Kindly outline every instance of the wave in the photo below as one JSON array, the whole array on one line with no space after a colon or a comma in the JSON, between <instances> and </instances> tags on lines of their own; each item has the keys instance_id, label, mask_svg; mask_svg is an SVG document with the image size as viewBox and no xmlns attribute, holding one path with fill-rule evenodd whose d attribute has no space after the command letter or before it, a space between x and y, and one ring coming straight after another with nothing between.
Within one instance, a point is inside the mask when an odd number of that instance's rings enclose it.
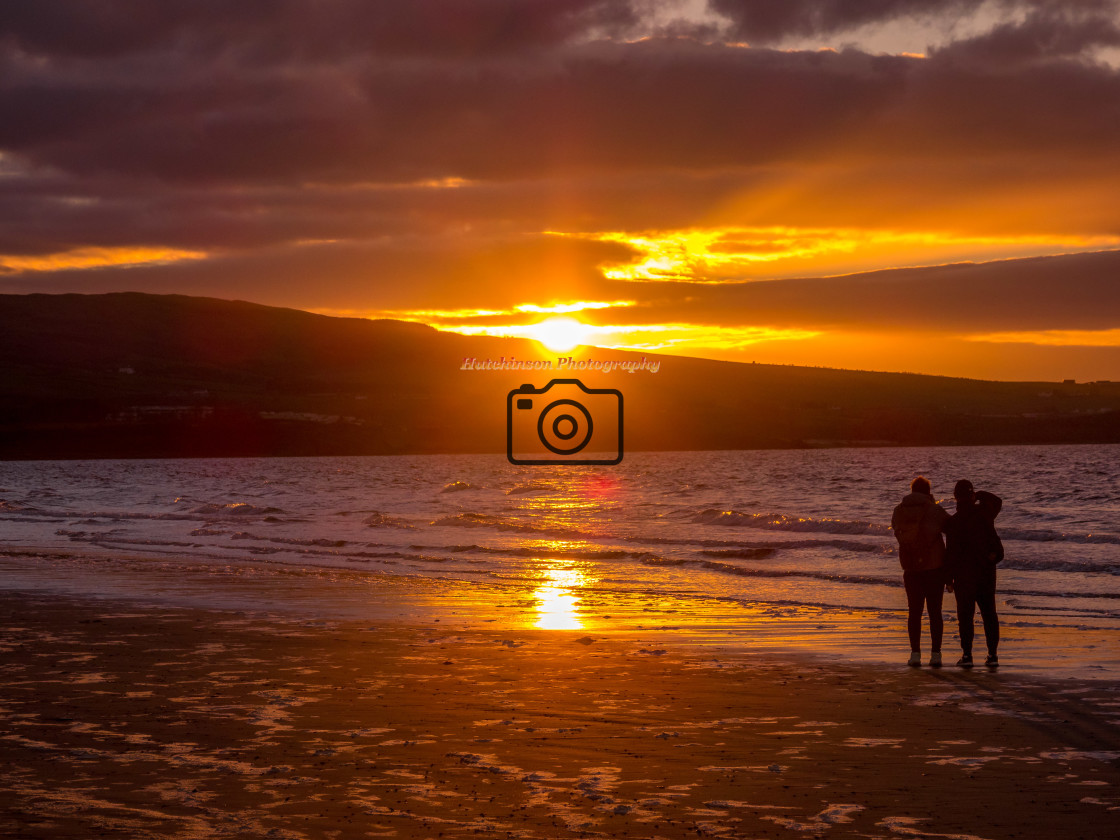
<instances>
[{"instance_id":1,"label":"wave","mask_svg":"<svg viewBox=\"0 0 1120 840\"><path fill-rule=\"evenodd\" d=\"M241 540L248 539L297 546L337 548L347 545L347 541L324 538L306 539L283 537L265 537L245 532L238 532L231 535L230 539Z\"/></svg>"},{"instance_id":2,"label":"wave","mask_svg":"<svg viewBox=\"0 0 1120 840\"><path fill-rule=\"evenodd\" d=\"M99 532L73 531L65 529L59 529L54 533L59 536L65 536L72 542L83 542L98 545L109 543L127 545L135 545L155 547L194 548L199 548L198 543L170 540L162 540L146 538L132 538L119 535L117 530Z\"/></svg>"},{"instance_id":3,"label":"wave","mask_svg":"<svg viewBox=\"0 0 1120 840\"><path fill-rule=\"evenodd\" d=\"M274 507L264 507L242 502L233 503L205 503L191 509L188 513L211 517L232 516L237 517L279 514L286 513L282 509ZM163 518L170 515L159 515L155 518Z\"/></svg>"},{"instance_id":4,"label":"wave","mask_svg":"<svg viewBox=\"0 0 1120 840\"><path fill-rule=\"evenodd\" d=\"M542 537L556 537L573 540L592 540L608 538L613 541L649 545L658 545L723 549L745 552L748 560L755 552L773 552L778 550L831 548L862 553L888 553L893 550L893 545L841 539L821 539L817 538L784 540L776 542L762 542L700 538L679 538L633 535L604 534L579 528L556 525L541 526L507 519L490 513L464 512L432 521L430 525L492 529L496 531L536 535Z\"/></svg>"},{"instance_id":5,"label":"wave","mask_svg":"<svg viewBox=\"0 0 1120 840\"><path fill-rule=\"evenodd\" d=\"M415 526L402 519L384 514L375 511L367 517L361 523L371 527L386 527L406 529L415 529Z\"/></svg>"},{"instance_id":6,"label":"wave","mask_svg":"<svg viewBox=\"0 0 1120 840\"><path fill-rule=\"evenodd\" d=\"M67 510L38 508L11 502L7 508L0 503L0 513L11 512L21 515L5 517L5 521L37 521L26 517L32 516L47 517L49 521L65 520L77 522L92 520L106 520L110 522L141 521L211 521L217 519L226 519L242 521L256 516L268 522L284 521L275 514L287 514L283 509L269 506L259 506L247 503L205 503L188 510L177 512L171 511L154 513L142 511L98 510ZM305 521L290 519L286 521Z\"/></svg>"},{"instance_id":7,"label":"wave","mask_svg":"<svg viewBox=\"0 0 1120 840\"><path fill-rule=\"evenodd\" d=\"M766 549L795 549L836 548L848 551L867 553L890 553L894 551L893 546L880 543L871 543L839 539L805 539L783 540L779 542L756 542L743 540L691 539L652 537L622 536L617 539L628 542L639 542L654 545L698 546L707 547L732 547L743 550Z\"/></svg>"},{"instance_id":8,"label":"wave","mask_svg":"<svg viewBox=\"0 0 1120 840\"><path fill-rule=\"evenodd\" d=\"M800 578L847 584L887 586L897 588L904 586L901 574L879 575L820 572L792 569L757 568L709 560L681 558L648 558L640 560L644 565L657 566L691 566L738 577L779 579L786 578ZM1011 589L1000 586L998 593L1000 597L1025 597L1067 599L1073 601L1083 599L1120 599L1120 592L1105 592L1032 589ZM1069 607L1084 610L1081 607Z\"/></svg>"},{"instance_id":9,"label":"wave","mask_svg":"<svg viewBox=\"0 0 1120 840\"><path fill-rule=\"evenodd\" d=\"M696 524L730 527L747 527L766 530L802 532L817 532L841 534L869 534L886 535L890 533L890 527L883 523L860 520L845 520L828 518L816 519L809 517L793 517L782 514L769 514L747 513L730 510L706 509L694 515L690 521Z\"/></svg>"},{"instance_id":10,"label":"wave","mask_svg":"<svg viewBox=\"0 0 1120 840\"><path fill-rule=\"evenodd\" d=\"M765 569L751 568L709 560L693 561L702 568L736 576L766 578L807 578L832 582L879 585L898 587L904 585L900 576L855 575L784 569Z\"/></svg>"},{"instance_id":11,"label":"wave","mask_svg":"<svg viewBox=\"0 0 1120 840\"><path fill-rule=\"evenodd\" d=\"M1004 541L1013 540L1029 542L1068 542L1080 544L1103 544L1120 545L1120 534L1099 533L1093 534L1066 533L1047 529L1038 529L1008 528L1000 527L996 529Z\"/></svg>"},{"instance_id":12,"label":"wave","mask_svg":"<svg viewBox=\"0 0 1120 840\"><path fill-rule=\"evenodd\" d=\"M556 488L544 482L532 481L519 484L505 491L505 495L517 495L542 492L555 492Z\"/></svg>"},{"instance_id":13,"label":"wave","mask_svg":"<svg viewBox=\"0 0 1120 840\"><path fill-rule=\"evenodd\" d=\"M8 523L51 524L69 522L71 517L38 512L38 511L30 510L23 515L8 515L3 517L3 522Z\"/></svg>"},{"instance_id":14,"label":"wave","mask_svg":"<svg viewBox=\"0 0 1120 840\"><path fill-rule=\"evenodd\" d=\"M631 558L638 559L655 556L651 552L635 551L622 549L587 547L560 547L553 545L542 547L524 546L494 547L475 544L460 545L436 546L411 545L409 549L421 551L427 550L442 551L459 554L468 553L534 558L546 557L555 558L588 559L606 560Z\"/></svg>"},{"instance_id":15,"label":"wave","mask_svg":"<svg viewBox=\"0 0 1120 840\"><path fill-rule=\"evenodd\" d=\"M758 548L722 549L709 549L701 550L700 553L706 556L719 558L754 559L759 559L771 556L776 553L777 549L772 547L760 547Z\"/></svg>"},{"instance_id":16,"label":"wave","mask_svg":"<svg viewBox=\"0 0 1120 840\"><path fill-rule=\"evenodd\" d=\"M454 492L458 492L477 488L466 481L458 480L444 486L441 491L443 493Z\"/></svg>"},{"instance_id":17,"label":"wave","mask_svg":"<svg viewBox=\"0 0 1120 840\"><path fill-rule=\"evenodd\" d=\"M683 558L668 558L656 556L641 558L640 561L643 565L654 566L670 566L668 567L682 566L696 562Z\"/></svg>"},{"instance_id":18,"label":"wave","mask_svg":"<svg viewBox=\"0 0 1120 840\"><path fill-rule=\"evenodd\" d=\"M706 509L691 516L690 521L696 524L729 527L743 527L786 532L811 532L856 535L889 535L893 533L886 523L863 520L848 520L829 518L800 517L777 514L748 513L731 510ZM1068 542L1080 544L1120 545L1120 534L1110 533L1079 533L1054 530L1011 527L999 527L998 531L1004 540L1035 542Z\"/></svg>"},{"instance_id":19,"label":"wave","mask_svg":"<svg viewBox=\"0 0 1120 840\"><path fill-rule=\"evenodd\" d=\"M538 526L504 519L491 514L466 512L448 516L430 522L433 526L476 527L490 528L500 531L536 534L569 538L593 538L597 535L574 528L554 525Z\"/></svg>"},{"instance_id":20,"label":"wave","mask_svg":"<svg viewBox=\"0 0 1120 840\"><path fill-rule=\"evenodd\" d=\"M1120 566L1103 562L1079 559L1063 559L1006 557L999 565L999 569L1009 569L1019 571L1085 572L1115 575L1120 575Z\"/></svg>"},{"instance_id":21,"label":"wave","mask_svg":"<svg viewBox=\"0 0 1120 840\"><path fill-rule=\"evenodd\" d=\"M469 558L458 558L398 550L377 551L361 550L347 552L328 550L336 545L345 545L345 541L295 539L262 537L244 532L233 533L230 539L278 543L285 547L266 545L205 545L181 541L131 537L121 534L118 529L98 532L58 529L55 534L66 537L73 542L81 542L101 547L122 546L138 546L157 550L162 548L185 549L214 549L245 552L255 555L295 554L302 558L325 557L352 563L376 560L393 566L396 559L431 564L456 562L468 565L483 562ZM192 559L210 561L219 559L213 555L190 554ZM205 535L215 535L224 533L208 531ZM323 568L340 568L336 566L327 566Z\"/></svg>"},{"instance_id":22,"label":"wave","mask_svg":"<svg viewBox=\"0 0 1120 840\"><path fill-rule=\"evenodd\" d=\"M0 513L4 522L35 523L59 523L67 521L70 517L66 514L55 512L29 504L0 498Z\"/></svg>"}]
</instances>

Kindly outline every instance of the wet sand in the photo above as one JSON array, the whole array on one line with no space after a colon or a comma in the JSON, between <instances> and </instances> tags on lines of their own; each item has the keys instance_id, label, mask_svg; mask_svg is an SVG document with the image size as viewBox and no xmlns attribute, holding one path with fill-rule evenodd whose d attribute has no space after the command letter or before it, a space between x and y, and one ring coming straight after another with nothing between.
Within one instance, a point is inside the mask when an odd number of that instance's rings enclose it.
<instances>
[{"instance_id":1,"label":"wet sand","mask_svg":"<svg viewBox=\"0 0 1120 840\"><path fill-rule=\"evenodd\" d=\"M1120 698L1110 682L1043 681L997 672L839 664L712 646L651 646L639 636L517 629L459 630L439 622L338 622L20 593L0 595L0 837L250 838L629 837L1114 838L1120 810Z\"/></svg>"},{"instance_id":2,"label":"wet sand","mask_svg":"<svg viewBox=\"0 0 1120 840\"><path fill-rule=\"evenodd\" d=\"M265 613L327 621L384 622L427 625L439 618L444 628L479 630L526 627L638 638L647 647L724 649L812 658L828 663L901 664L909 654L904 603L900 608L865 609L755 601L711 601L698 610L696 600L666 594L634 593L618 589L524 581L467 581L230 559L199 563L198 558L112 551L67 553L41 549L0 547L0 581L7 592L49 593L65 597L90 595L151 606ZM1044 679L1089 679L1120 683L1120 652L1117 629L1110 621L1065 626L1034 618L1013 621L1004 616L1000 649L1003 674ZM959 654L955 616L947 599L945 647L946 661L954 662Z\"/></svg>"}]
</instances>

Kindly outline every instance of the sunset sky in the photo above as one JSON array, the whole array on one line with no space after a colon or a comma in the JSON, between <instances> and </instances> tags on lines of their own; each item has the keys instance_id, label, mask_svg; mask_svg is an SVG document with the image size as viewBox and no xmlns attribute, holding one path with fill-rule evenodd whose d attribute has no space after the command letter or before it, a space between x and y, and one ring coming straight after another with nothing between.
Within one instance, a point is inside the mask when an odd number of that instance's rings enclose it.
<instances>
[{"instance_id":1,"label":"sunset sky","mask_svg":"<svg viewBox=\"0 0 1120 840\"><path fill-rule=\"evenodd\" d=\"M1111 0L677 0L100 0L5 0L0 11L0 293L141 291L213 296L354 316L409 319L468 333L532 335L535 323L561 313L589 325L587 343L712 358L1011 379L1120 379L1120 11Z\"/></svg>"}]
</instances>

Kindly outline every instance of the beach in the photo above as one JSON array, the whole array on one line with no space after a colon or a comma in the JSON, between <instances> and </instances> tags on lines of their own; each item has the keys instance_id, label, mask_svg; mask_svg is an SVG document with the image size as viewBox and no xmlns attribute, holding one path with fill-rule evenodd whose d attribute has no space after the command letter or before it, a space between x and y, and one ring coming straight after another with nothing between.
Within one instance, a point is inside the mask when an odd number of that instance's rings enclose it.
<instances>
[{"instance_id":1,"label":"beach","mask_svg":"<svg viewBox=\"0 0 1120 840\"><path fill-rule=\"evenodd\" d=\"M459 627L449 620L327 621L274 613L198 609L25 592L0 596L0 642L4 650L0 766L0 833L9 838L110 837L355 837L801 837L1103 838L1113 836L1120 803L1120 705L1112 682L1033 679L1006 673L861 664L728 646L651 645L642 633L601 634L516 627Z\"/></svg>"},{"instance_id":2,"label":"beach","mask_svg":"<svg viewBox=\"0 0 1120 840\"><path fill-rule=\"evenodd\" d=\"M0 463L0 578L3 590L94 594L180 606L294 612L326 620L454 621L595 633L658 631L695 642L828 653L843 661L891 664L905 657L905 596L890 515L915 475L926 475L950 512L953 480L964 474L1006 499L997 526L1007 551L998 578L1003 664L1048 678L1120 678L1120 534L1117 530L1119 446L1055 446L658 453L635 453L615 467L516 467L500 456L434 456L16 462ZM946 598L949 658L956 661L953 597Z\"/></svg>"},{"instance_id":3,"label":"beach","mask_svg":"<svg viewBox=\"0 0 1120 840\"><path fill-rule=\"evenodd\" d=\"M1115 491L1092 494L1115 462L1114 446L763 453L674 453L632 458L612 470L522 470L483 456L8 463L0 476L0 836L7 838L562 838L566 837L675 838L1114 838L1120 802L1120 665ZM889 512L912 475L924 472L943 490L965 469L1008 499L999 527L1009 554L999 571L1000 669L960 670L953 597L945 600L945 668L907 668L906 608Z\"/></svg>"}]
</instances>

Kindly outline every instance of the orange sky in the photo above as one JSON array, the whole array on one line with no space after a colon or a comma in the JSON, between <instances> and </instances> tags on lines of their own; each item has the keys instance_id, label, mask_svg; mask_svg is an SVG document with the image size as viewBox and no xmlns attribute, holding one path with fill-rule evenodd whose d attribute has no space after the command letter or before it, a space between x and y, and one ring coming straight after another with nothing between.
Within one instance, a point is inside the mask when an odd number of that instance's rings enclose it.
<instances>
[{"instance_id":1,"label":"orange sky","mask_svg":"<svg viewBox=\"0 0 1120 840\"><path fill-rule=\"evenodd\" d=\"M899 0L870 4L837 0L625 2L621 0L291 0L266 15L255 5L166 0L157 16L137 0L109 0L93 7L46 0L8 10L0 32L0 293L142 291L235 298L337 314L411 319L472 333L535 335L538 322L561 315L582 321L587 343L716 358L1011 379L1120 379L1120 17L1113 2Z\"/></svg>"}]
</instances>

